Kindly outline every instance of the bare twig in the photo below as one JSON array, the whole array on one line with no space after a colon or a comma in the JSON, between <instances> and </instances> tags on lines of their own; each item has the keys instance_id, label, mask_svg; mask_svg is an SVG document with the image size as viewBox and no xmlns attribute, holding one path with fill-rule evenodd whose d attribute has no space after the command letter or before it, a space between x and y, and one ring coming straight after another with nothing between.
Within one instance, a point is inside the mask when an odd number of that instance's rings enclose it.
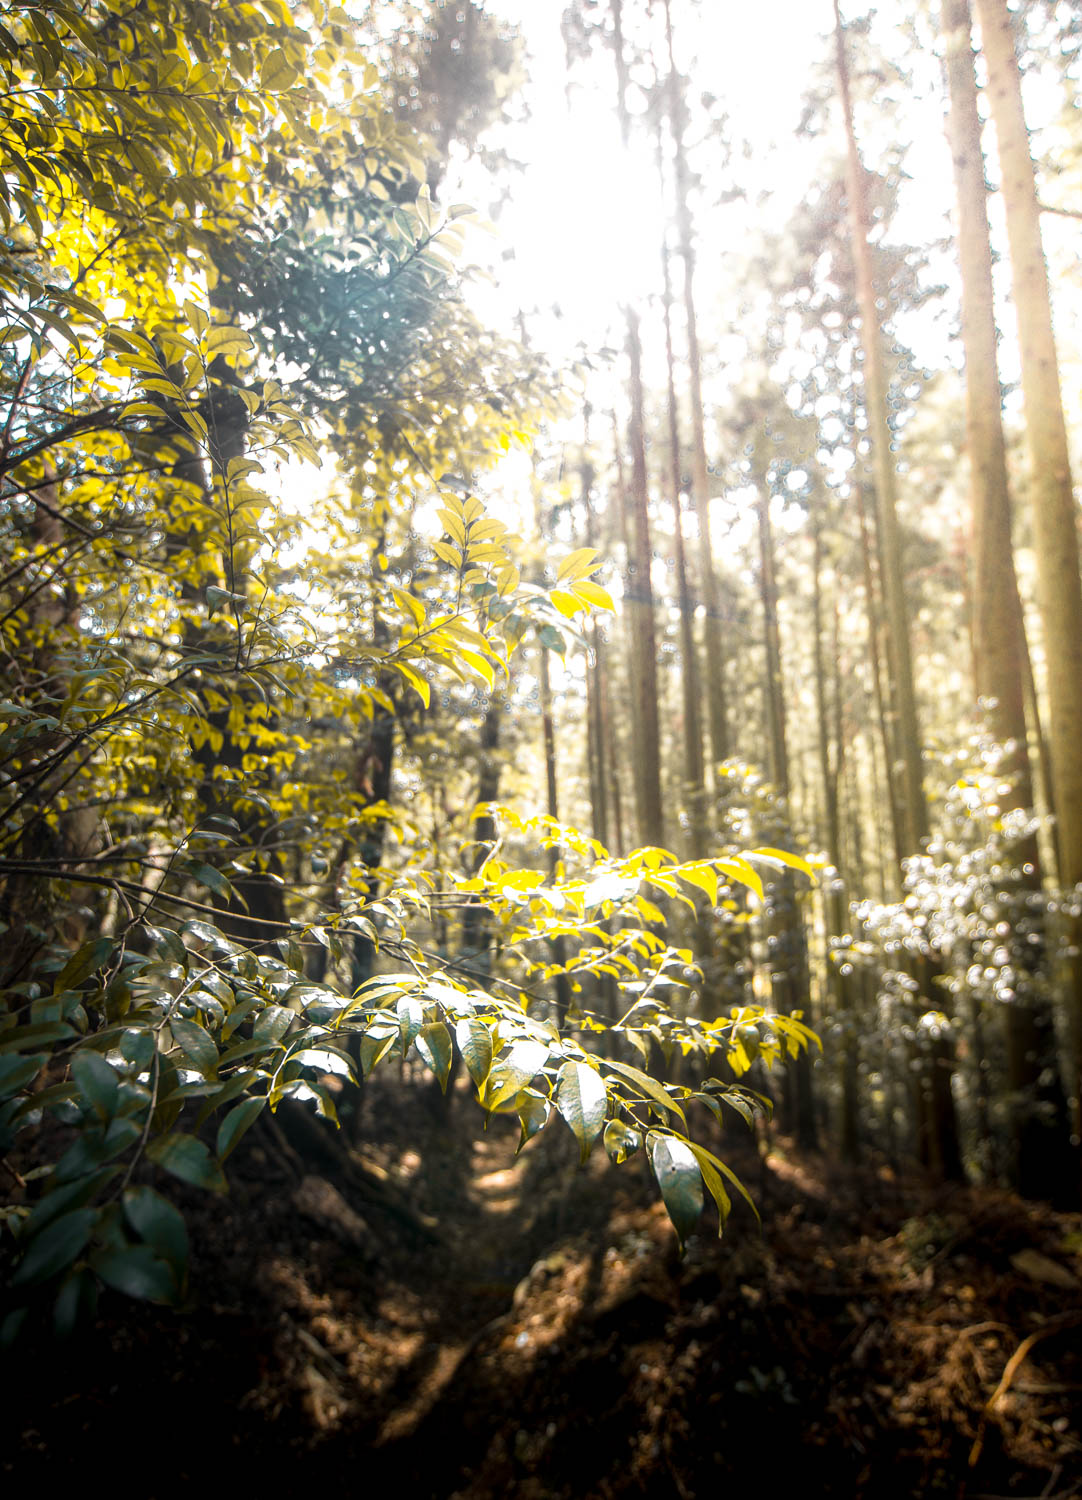
<instances>
[{"instance_id":1,"label":"bare twig","mask_svg":"<svg viewBox=\"0 0 1082 1500\"><path fill-rule=\"evenodd\" d=\"M1008 1391L1015 1376L1035 1345L1040 1341L1068 1327L1082 1323L1082 1312L1074 1312L1061 1315L1053 1319L1023 1340L1009 1360L997 1386L982 1411L977 1434L969 1456L969 1467L975 1467L981 1455L987 1422L1001 1399Z\"/></svg>"}]
</instances>

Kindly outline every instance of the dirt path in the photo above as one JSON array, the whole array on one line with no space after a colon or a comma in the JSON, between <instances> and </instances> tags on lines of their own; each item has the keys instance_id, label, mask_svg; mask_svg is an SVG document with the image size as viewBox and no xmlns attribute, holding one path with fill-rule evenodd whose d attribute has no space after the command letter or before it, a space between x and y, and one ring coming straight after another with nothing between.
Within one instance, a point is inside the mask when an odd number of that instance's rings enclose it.
<instances>
[{"instance_id":1,"label":"dirt path","mask_svg":"<svg viewBox=\"0 0 1082 1500\"><path fill-rule=\"evenodd\" d=\"M668 1223L636 1164L614 1172L599 1158L578 1172L566 1141L549 1131L516 1161L511 1124L498 1119L484 1136L470 1113L447 1123L423 1094L405 1099L391 1091L370 1105L374 1125L363 1150L400 1207L393 1212L255 1142L233 1167L234 1192L226 1204L193 1199L194 1305L182 1316L109 1300L98 1327L73 1349L44 1351L7 1399L1 1471L22 1482L65 1483L96 1469L141 1476L125 1485L157 1500L191 1490L274 1483L279 1494L319 1483L390 1484L412 1498L587 1500L636 1495L704 1500L735 1484L770 1488L781 1455L797 1466L804 1496L1055 1496L1082 1495L1082 1221L987 1192L936 1194L871 1170L855 1178L776 1148L763 1184L747 1148L736 1163L763 1198L764 1236L748 1213L736 1214L720 1244L707 1220L680 1262Z\"/></svg>"}]
</instances>

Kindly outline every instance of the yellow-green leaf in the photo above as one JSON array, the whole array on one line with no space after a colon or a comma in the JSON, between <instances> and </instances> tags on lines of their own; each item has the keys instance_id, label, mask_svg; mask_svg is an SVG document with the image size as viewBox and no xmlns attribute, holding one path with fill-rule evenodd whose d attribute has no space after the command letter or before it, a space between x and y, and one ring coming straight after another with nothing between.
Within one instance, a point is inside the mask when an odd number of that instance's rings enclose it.
<instances>
[{"instance_id":1,"label":"yellow-green leaf","mask_svg":"<svg viewBox=\"0 0 1082 1500\"><path fill-rule=\"evenodd\" d=\"M762 858L776 862L805 874L811 878L815 879L815 873L813 868L805 859L791 852L770 846L763 846L750 851L746 851L748 858Z\"/></svg>"},{"instance_id":2,"label":"yellow-green leaf","mask_svg":"<svg viewBox=\"0 0 1082 1500\"><path fill-rule=\"evenodd\" d=\"M420 696L425 707L428 708L430 704L430 686L426 680L411 668L403 663L399 662L395 664L398 670Z\"/></svg>"},{"instance_id":3,"label":"yellow-green leaf","mask_svg":"<svg viewBox=\"0 0 1082 1500\"><path fill-rule=\"evenodd\" d=\"M553 590L549 596L551 602L565 617L572 617L584 610L584 603L573 594L559 590Z\"/></svg>"},{"instance_id":4,"label":"yellow-green leaf","mask_svg":"<svg viewBox=\"0 0 1082 1500\"><path fill-rule=\"evenodd\" d=\"M248 334L238 328L217 326L210 329L206 338L206 346L208 358L212 359L218 355L244 353L251 349L251 340Z\"/></svg>"},{"instance_id":5,"label":"yellow-green leaf","mask_svg":"<svg viewBox=\"0 0 1082 1500\"><path fill-rule=\"evenodd\" d=\"M602 587L588 580L584 580L575 583L573 591L577 597L594 607L612 611L616 609L610 594Z\"/></svg>"},{"instance_id":6,"label":"yellow-green leaf","mask_svg":"<svg viewBox=\"0 0 1082 1500\"><path fill-rule=\"evenodd\" d=\"M599 565L595 560L599 556L595 548L580 548L567 555L560 563L557 572L557 581L583 579Z\"/></svg>"},{"instance_id":7,"label":"yellow-green leaf","mask_svg":"<svg viewBox=\"0 0 1082 1500\"><path fill-rule=\"evenodd\" d=\"M298 76L296 69L281 48L275 48L264 60L260 72L260 83L263 88L272 92L283 92L292 87Z\"/></svg>"}]
</instances>

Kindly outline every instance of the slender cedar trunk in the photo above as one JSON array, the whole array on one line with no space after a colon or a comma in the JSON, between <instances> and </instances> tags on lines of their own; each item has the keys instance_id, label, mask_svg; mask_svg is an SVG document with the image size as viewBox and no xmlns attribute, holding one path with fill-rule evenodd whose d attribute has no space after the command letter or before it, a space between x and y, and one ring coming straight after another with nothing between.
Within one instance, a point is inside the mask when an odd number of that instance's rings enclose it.
<instances>
[{"instance_id":1,"label":"slender cedar trunk","mask_svg":"<svg viewBox=\"0 0 1082 1500\"><path fill-rule=\"evenodd\" d=\"M673 140L677 221L684 272L683 285L692 440L692 495L699 528L699 568L705 613L704 632L707 694L706 701L713 771L731 755L725 680L725 653L720 589L713 555L709 509L709 481L705 439L700 352L694 290L695 249L690 203L690 179L684 142L686 110L673 53L673 36L669 0L665 0L664 8L669 68L669 109Z\"/></svg>"},{"instance_id":2,"label":"slender cedar trunk","mask_svg":"<svg viewBox=\"0 0 1082 1500\"><path fill-rule=\"evenodd\" d=\"M962 327L966 381L966 430L970 472L973 572L972 597L975 677L978 695L988 701L989 722L999 742L1016 746L1006 771L1015 781L1015 806L1030 807L1033 801L1024 707L1021 611L1011 538L1011 513L1003 429L984 170L971 47L968 0L944 0L943 17L950 102L949 135L953 158L958 221L957 240L962 282ZM1036 843L1020 852L1036 863Z\"/></svg>"},{"instance_id":3,"label":"slender cedar trunk","mask_svg":"<svg viewBox=\"0 0 1082 1500\"><path fill-rule=\"evenodd\" d=\"M790 816L790 776L778 624L773 537L769 511L769 491L764 479L759 477L757 508L760 549L760 586L766 648L766 711L771 763L771 777L787 824ZM771 973L776 1002L782 1012L802 1011L806 1024L811 1024L806 936L792 872L786 869L772 883L771 897L774 908ZM789 1123L803 1148L814 1149L818 1141L809 1052L801 1051L787 1075L786 1102L792 1093Z\"/></svg>"},{"instance_id":4,"label":"slender cedar trunk","mask_svg":"<svg viewBox=\"0 0 1082 1500\"><path fill-rule=\"evenodd\" d=\"M620 763L620 747L614 732L609 655L607 650L599 660L599 692L602 741L608 750L608 800L612 815L610 848L618 857L627 852Z\"/></svg>"},{"instance_id":5,"label":"slender cedar trunk","mask_svg":"<svg viewBox=\"0 0 1082 1500\"><path fill-rule=\"evenodd\" d=\"M641 757L640 728L633 715L629 726L626 705L632 700L633 682L631 663L633 651L631 611L621 610L624 628L622 633L621 672L613 674L611 654L603 680L602 706L606 732L606 741L610 747L611 797L614 825L614 852L622 855L633 841L625 814L623 764L626 745L630 745L631 766L630 777L632 803L636 795L636 766ZM612 418L614 464L616 480L617 521L625 556L630 552L629 502L622 440L616 413L613 409ZM615 710L618 704L625 706L618 719ZM626 725L628 731L626 741L623 732Z\"/></svg>"},{"instance_id":6,"label":"slender cedar trunk","mask_svg":"<svg viewBox=\"0 0 1082 1500\"><path fill-rule=\"evenodd\" d=\"M847 904L845 894L839 798L841 763L841 737L837 701L832 714L829 702L824 648L822 584L822 520L817 511L813 513L813 649L816 692L818 753L828 851L835 874L824 894L827 945L826 973L831 1005L843 1029L840 1062L841 1100L841 1151L844 1160L855 1161L859 1156L856 1024L852 976L843 973L830 957L830 936L840 937L846 929ZM835 612L834 652L837 657L837 616Z\"/></svg>"},{"instance_id":7,"label":"slender cedar trunk","mask_svg":"<svg viewBox=\"0 0 1082 1500\"><path fill-rule=\"evenodd\" d=\"M863 353L863 377L868 437L871 446L879 528L881 575L887 630L888 663L897 717L896 753L899 766L902 849L906 855L917 855L929 833L927 805L924 792L921 745L905 595L905 581L896 500L896 477L890 448L889 396L883 352L863 168L856 143L845 38L838 1L834 0L837 72L847 146L847 191ZM915 1077L919 1102L918 1143L922 1160L938 1176L952 1180L964 1179L952 1091L953 1049L948 1028L934 1024L927 1047L913 1060L927 1064ZM946 993L934 985L935 969L931 958L918 962L918 982L930 1011L942 1011Z\"/></svg>"},{"instance_id":8,"label":"slender cedar trunk","mask_svg":"<svg viewBox=\"0 0 1082 1500\"><path fill-rule=\"evenodd\" d=\"M624 601L630 618L632 651L630 664L631 696L628 707L639 729L639 754L636 769L636 809L639 837L646 845L665 845L662 807L657 672L653 590L651 576L652 556L648 515L648 494L644 426L644 401L641 368L641 347L637 314L627 309L631 412L629 439L632 460L629 499L630 543Z\"/></svg>"},{"instance_id":9,"label":"slender cedar trunk","mask_svg":"<svg viewBox=\"0 0 1082 1500\"><path fill-rule=\"evenodd\" d=\"M867 433L871 448L881 545L882 585L887 628L888 657L898 717L897 755L901 771L901 806L905 853L916 854L929 832L907 613L901 540L897 515L896 477L890 449L889 403L872 250L868 237L870 221L866 199L865 174L856 143L844 35L837 0L834 0L838 75L847 144L847 184L851 237L860 318Z\"/></svg>"},{"instance_id":10,"label":"slender cedar trunk","mask_svg":"<svg viewBox=\"0 0 1082 1500\"><path fill-rule=\"evenodd\" d=\"M856 489L867 618L869 658L872 677L877 736L882 752L885 771L884 784L889 811L893 857L892 883L897 890L902 860L904 856L901 816L895 781L890 771L894 763L893 741L882 657L883 625L863 486L858 484ZM877 759L872 746L873 766ZM881 829L877 820L877 838ZM881 853L880 865L885 868Z\"/></svg>"},{"instance_id":11,"label":"slender cedar trunk","mask_svg":"<svg viewBox=\"0 0 1082 1500\"><path fill-rule=\"evenodd\" d=\"M651 576L652 555L648 513L648 485L645 446L644 400L641 367L641 341L638 315L630 305L625 310L629 372L630 417L628 439L631 461L630 482L625 492L624 518L627 559L624 594L630 632L629 707L635 739L635 768L636 813L639 839L648 845L664 845L654 600ZM630 142L630 114L627 102L628 75L624 48L622 0L610 0L617 85L617 110L625 149Z\"/></svg>"},{"instance_id":12,"label":"slender cedar trunk","mask_svg":"<svg viewBox=\"0 0 1082 1500\"><path fill-rule=\"evenodd\" d=\"M1036 804L1042 814L1056 820L1055 800L1049 747L1045 732L1030 650L1023 616L1022 637L1024 650L1023 665L1026 722L1030 727L1031 751L1036 750L1038 769L1036 786L1040 793L1040 801ZM1058 851L1053 837L1044 848L1043 868L1054 880L1061 884L1063 879L1059 866Z\"/></svg>"},{"instance_id":13,"label":"slender cedar trunk","mask_svg":"<svg viewBox=\"0 0 1082 1500\"><path fill-rule=\"evenodd\" d=\"M587 760L593 837L607 848L609 843L608 770L609 751L604 720L604 692L603 688L605 643L596 612L591 614L588 630L588 650L586 668L587 714ZM585 518L585 546L596 548L598 542L593 504L594 469L588 457L590 407L584 409L583 453L580 468L581 497Z\"/></svg>"},{"instance_id":14,"label":"slender cedar trunk","mask_svg":"<svg viewBox=\"0 0 1082 1500\"><path fill-rule=\"evenodd\" d=\"M1050 292L1041 236L1035 176L1026 127L1011 15L1003 0L976 0L982 47L988 71L987 91L997 139L1020 348L1022 384L1029 463L1029 484L1037 576L1036 593L1043 628L1048 706L1048 734L1057 819L1060 876L1067 888L1082 882L1082 608L1077 523L1052 322ZM1073 1048L1072 1088L1076 1101L1075 1136L1082 1132L1082 918L1070 921L1069 942L1075 953L1070 965Z\"/></svg>"},{"instance_id":15,"label":"slender cedar trunk","mask_svg":"<svg viewBox=\"0 0 1082 1500\"><path fill-rule=\"evenodd\" d=\"M974 559L973 598L975 686L988 705L989 720L998 741L1013 748L1003 772L1011 790L1002 798L1001 807L1030 809L1034 804L1025 715L1025 643L1011 535L1011 509L1003 431L986 192L968 0L944 0L942 15L950 103L949 132L954 167L962 293L962 332L966 366L966 430L969 455ZM1014 915L1018 980L1014 997L1004 1008L1013 1140L1013 1185L1026 1196L1048 1198L1061 1195L1070 1171L1069 1127L1056 1057L1054 1015L1038 984L1045 951L1043 915L1037 910L1042 881L1035 833L1015 847L1013 866L998 894Z\"/></svg>"},{"instance_id":16,"label":"slender cedar trunk","mask_svg":"<svg viewBox=\"0 0 1082 1500\"><path fill-rule=\"evenodd\" d=\"M686 564L681 501L681 453L671 325L672 294L668 246L663 243L663 305L667 374L668 419L671 464L669 479L672 503L682 665L682 688L685 795L689 811L689 845L692 858L703 858L708 852L705 797L705 775L700 707L702 691L693 628L693 608Z\"/></svg>"}]
</instances>

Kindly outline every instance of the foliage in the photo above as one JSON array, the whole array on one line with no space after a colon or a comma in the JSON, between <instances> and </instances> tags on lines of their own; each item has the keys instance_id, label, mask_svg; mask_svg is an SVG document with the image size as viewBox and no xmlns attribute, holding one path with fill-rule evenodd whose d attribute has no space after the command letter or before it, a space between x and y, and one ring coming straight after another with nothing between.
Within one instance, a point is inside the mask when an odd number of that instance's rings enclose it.
<instances>
[{"instance_id":1,"label":"foliage","mask_svg":"<svg viewBox=\"0 0 1082 1500\"><path fill-rule=\"evenodd\" d=\"M848 934L834 951L836 963L875 976L879 1026L866 1032L862 1043L869 1056L887 1055L902 1041L912 1067L941 1037L963 1038L957 1090L970 1157L981 1176L1010 1176L1011 1142L1022 1114L1047 1130L1058 1123L1063 1110L1056 1066L1056 983L1064 958L1068 919L1077 911L1077 894L1042 890L1032 879L1038 823L1031 812L1010 806L1012 752L983 731L972 734L964 747L943 757L939 769L944 782L939 831L923 854L906 861L903 895L897 902L857 902L853 911L858 938ZM1009 1051L1013 1028L1026 1024L1026 1044L1041 1065L1040 1085L1024 1098L1013 1081ZM923 995L914 976L918 964L931 961L937 967L937 992ZM1053 1139L1042 1146L1046 1157L1053 1153Z\"/></svg>"},{"instance_id":2,"label":"foliage","mask_svg":"<svg viewBox=\"0 0 1082 1500\"><path fill-rule=\"evenodd\" d=\"M736 1075L804 1048L812 1036L797 1020L746 1007L721 1020L675 1019L666 997L695 974L691 951L665 945L665 907L700 893L714 906L731 882L763 895L755 863L736 855L684 864L654 848L619 859L570 829L501 811L502 823L574 862L554 875L503 860L498 845L442 885L420 864L383 868L376 834L400 819L372 781L388 775L396 721L429 709L433 682L449 676L494 692L527 634L556 649L578 619L610 606L593 548L572 549L546 584L522 583L513 539L463 479L521 443L556 396L477 325L458 288L461 210L437 211L425 191L422 144L384 105L380 75L353 43L348 14L315 0L296 14L277 0L226 8L159 0L131 8L99 3L0 7L2 257L0 494L2 671L0 913L5 933L0 1020L0 1149L32 1147L33 1170L5 1166L17 1200L4 1210L12 1275L3 1336L11 1339L45 1310L61 1335L92 1308L99 1285L160 1302L184 1303L188 1275L185 1224L162 1190L171 1180L223 1192L227 1157L264 1112L292 1099L336 1120L328 1077L351 1080L414 1049L446 1088L457 1051L485 1109L515 1112L526 1144L556 1111L576 1135L584 1161L599 1133L615 1162L645 1146L680 1238L693 1228L706 1186L725 1222L733 1173L687 1134L690 1101L752 1118L763 1102L740 1084L664 1085L648 1070L651 1047L725 1057ZM507 976L483 985L418 938L442 907L484 912ZM541 988L555 977L538 944L565 938L563 969L577 987L607 974L629 1005L620 1020L579 1009L561 1032ZM275 491L277 471L337 464L327 495L291 517ZM367 944L380 964L358 987L340 973L346 947ZM593 1054L583 1042L602 1029L627 1042L636 1062ZM768 848L750 859L807 869L799 858ZM416 184L395 198L387 180Z\"/></svg>"}]
</instances>

